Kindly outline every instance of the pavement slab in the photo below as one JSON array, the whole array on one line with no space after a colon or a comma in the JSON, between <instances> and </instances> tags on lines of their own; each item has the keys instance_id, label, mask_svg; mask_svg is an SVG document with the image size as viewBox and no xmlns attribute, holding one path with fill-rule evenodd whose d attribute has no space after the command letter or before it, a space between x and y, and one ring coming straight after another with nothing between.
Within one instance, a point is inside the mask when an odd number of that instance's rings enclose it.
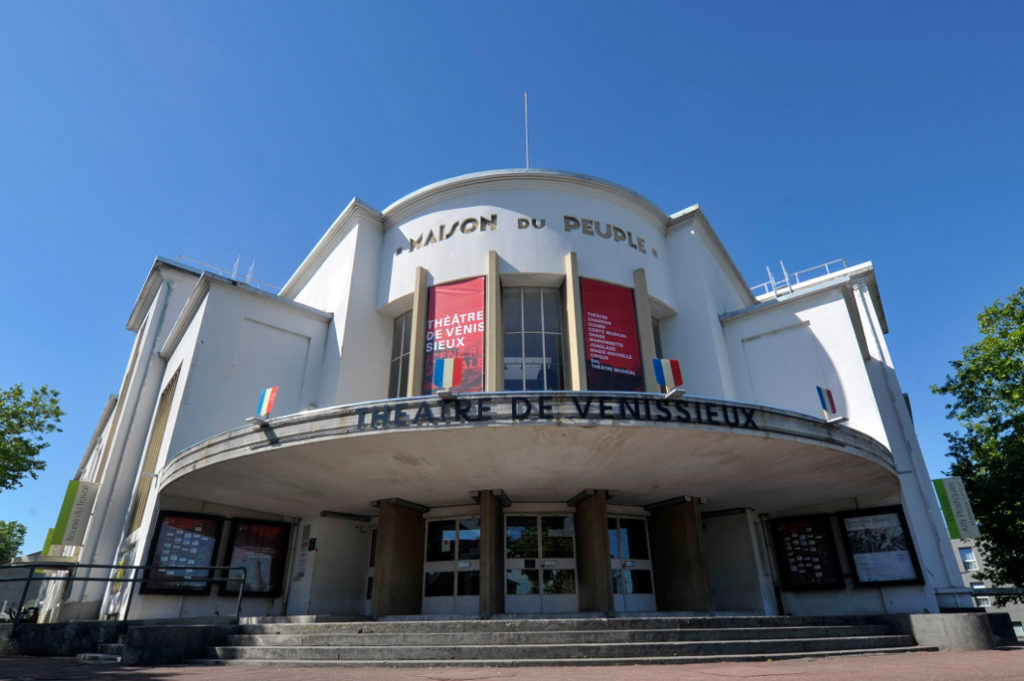
<instances>
[{"instance_id":1,"label":"pavement slab","mask_svg":"<svg viewBox=\"0 0 1024 681\"><path fill-rule=\"evenodd\" d=\"M365 668L272 666L268 667L212 666L189 665L152 667L129 667L113 664L86 663L73 658L39 657L0 657L0 679L18 681L398 681L729 681L741 679L765 681L1021 681L1024 677L1024 646L983 651L949 651L880 655L861 655L773 662L735 663L702 663L681 665L506 668Z\"/></svg>"}]
</instances>

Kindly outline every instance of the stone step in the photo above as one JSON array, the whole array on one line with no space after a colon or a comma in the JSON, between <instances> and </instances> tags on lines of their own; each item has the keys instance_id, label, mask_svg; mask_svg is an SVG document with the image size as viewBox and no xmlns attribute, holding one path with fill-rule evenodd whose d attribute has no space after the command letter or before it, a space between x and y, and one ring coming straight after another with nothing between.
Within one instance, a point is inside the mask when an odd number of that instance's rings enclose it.
<instances>
[{"instance_id":1,"label":"stone step","mask_svg":"<svg viewBox=\"0 0 1024 681\"><path fill-rule=\"evenodd\" d=\"M103 654L120 656L123 652L124 648L124 643L102 643L98 645L98 653Z\"/></svg>"},{"instance_id":2,"label":"stone step","mask_svg":"<svg viewBox=\"0 0 1024 681\"><path fill-rule=\"evenodd\" d=\"M94 653L80 653L76 655L76 659L83 662L97 664L120 664L121 660L121 656L118 654Z\"/></svg>"},{"instance_id":3,"label":"stone step","mask_svg":"<svg viewBox=\"0 0 1024 681\"><path fill-rule=\"evenodd\" d=\"M230 635L227 642L231 646L323 646L484 645L489 644L518 645L552 643L605 643L733 640L813 638L830 638L848 636L877 636L889 633L889 628L883 624L870 625L846 625L818 627L652 629L615 629L548 631L399 632L377 633L311 633L243 634Z\"/></svg>"},{"instance_id":4,"label":"stone step","mask_svg":"<svg viewBox=\"0 0 1024 681\"><path fill-rule=\"evenodd\" d=\"M770 655L915 646L914 637L898 635L852 636L834 638L768 639L727 641L608 643L574 643L506 645L350 646L219 646L210 649L210 656L222 659L308 660L446 660L543 659L632 658L731 655Z\"/></svg>"},{"instance_id":5,"label":"stone step","mask_svg":"<svg viewBox=\"0 0 1024 681\"><path fill-rule=\"evenodd\" d=\"M188 660L186 664L215 666L224 665L261 667L270 666L319 667L390 667L394 668L411 667L499 667L628 665L705 663L724 662L754 662L823 657L831 656L891 654L913 652L935 652L937 647L912 645L874 649L870 648L846 650L806 651L790 653L711 655L684 656L597 658L549 658L439 659L406 660L402 659L383 660L375 659L318 660L302 659L279 660L267 659L202 659Z\"/></svg>"},{"instance_id":6,"label":"stone step","mask_svg":"<svg viewBox=\"0 0 1024 681\"><path fill-rule=\"evenodd\" d=\"M880 620L867 616L830 617L804 617L766 616L762 617L627 617L488 619L399 620L340 622L303 623L286 622L280 623L242 624L238 627L239 633L252 634L347 633L440 632L519 631L551 631L633 629L762 628L784 626L819 626L877 624Z\"/></svg>"}]
</instances>

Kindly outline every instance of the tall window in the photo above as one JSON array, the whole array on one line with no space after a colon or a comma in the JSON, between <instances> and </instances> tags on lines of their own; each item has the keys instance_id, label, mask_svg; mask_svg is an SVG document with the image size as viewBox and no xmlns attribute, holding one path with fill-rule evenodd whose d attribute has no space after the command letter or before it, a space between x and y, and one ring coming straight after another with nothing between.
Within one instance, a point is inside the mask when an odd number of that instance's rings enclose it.
<instances>
[{"instance_id":1,"label":"tall window","mask_svg":"<svg viewBox=\"0 0 1024 681\"><path fill-rule=\"evenodd\" d=\"M503 288L502 297L504 356L504 389L512 391L533 390L557 390L563 387L562 373L562 306L560 290L553 288L527 287Z\"/></svg>"},{"instance_id":2,"label":"tall window","mask_svg":"<svg viewBox=\"0 0 1024 681\"><path fill-rule=\"evenodd\" d=\"M959 552L963 566L966 571L973 571L978 570L978 564L973 549L969 547L959 548Z\"/></svg>"},{"instance_id":3,"label":"tall window","mask_svg":"<svg viewBox=\"0 0 1024 681\"><path fill-rule=\"evenodd\" d=\"M653 317L651 318L655 357L660 359L664 358L661 335L660 320Z\"/></svg>"},{"instance_id":4,"label":"tall window","mask_svg":"<svg viewBox=\"0 0 1024 681\"><path fill-rule=\"evenodd\" d=\"M401 397L405 395L408 382L408 376L410 357L410 343L412 312L409 311L397 317L394 322L393 339L390 364L390 371L388 393L389 398Z\"/></svg>"}]
</instances>

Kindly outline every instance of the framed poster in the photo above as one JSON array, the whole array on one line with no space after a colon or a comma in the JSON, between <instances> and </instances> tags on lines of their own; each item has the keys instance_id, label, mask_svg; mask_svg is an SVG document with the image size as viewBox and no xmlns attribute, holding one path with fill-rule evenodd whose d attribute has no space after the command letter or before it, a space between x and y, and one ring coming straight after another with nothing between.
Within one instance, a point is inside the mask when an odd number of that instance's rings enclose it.
<instances>
[{"instance_id":1,"label":"framed poster","mask_svg":"<svg viewBox=\"0 0 1024 681\"><path fill-rule=\"evenodd\" d=\"M845 587L831 522L829 515L814 515L801 517L775 519L769 522L782 589L788 590L832 589Z\"/></svg>"},{"instance_id":2,"label":"framed poster","mask_svg":"<svg viewBox=\"0 0 1024 681\"><path fill-rule=\"evenodd\" d=\"M290 531L290 523L244 519L235 519L231 521L226 561L226 565L246 567L244 595L274 597L281 596ZM237 594L240 580L221 583L220 594ZM230 571L238 574L229 574L228 577L241 577L241 571Z\"/></svg>"},{"instance_id":3,"label":"framed poster","mask_svg":"<svg viewBox=\"0 0 1024 681\"><path fill-rule=\"evenodd\" d=\"M858 585L885 585L921 583L923 578L903 512L899 505L881 508L853 511L838 514L847 552L854 569L854 577Z\"/></svg>"},{"instance_id":4,"label":"framed poster","mask_svg":"<svg viewBox=\"0 0 1024 681\"><path fill-rule=\"evenodd\" d=\"M150 548L148 564L140 589L140 593L163 594L210 594L211 584L206 578L212 577L210 568L216 559L223 517L167 511L160 511Z\"/></svg>"},{"instance_id":5,"label":"framed poster","mask_svg":"<svg viewBox=\"0 0 1024 681\"><path fill-rule=\"evenodd\" d=\"M644 391L645 386L632 289L591 279L580 278L588 385L589 390Z\"/></svg>"},{"instance_id":6,"label":"framed poster","mask_svg":"<svg viewBox=\"0 0 1024 681\"><path fill-rule=\"evenodd\" d=\"M451 388L453 393L480 392L484 390L485 347L485 276L471 279L431 287L428 293L424 361L423 394L431 394L436 390L433 380L436 359L458 358L463 359L462 382Z\"/></svg>"}]
</instances>

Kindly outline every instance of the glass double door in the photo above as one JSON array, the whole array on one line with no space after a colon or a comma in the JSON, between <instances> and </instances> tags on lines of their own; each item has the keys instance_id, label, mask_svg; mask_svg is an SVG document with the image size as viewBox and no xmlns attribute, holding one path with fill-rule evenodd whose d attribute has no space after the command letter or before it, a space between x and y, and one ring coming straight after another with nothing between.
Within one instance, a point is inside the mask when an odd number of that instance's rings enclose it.
<instances>
[{"instance_id":1,"label":"glass double door","mask_svg":"<svg viewBox=\"0 0 1024 681\"><path fill-rule=\"evenodd\" d=\"M505 569L506 581L505 610L509 613L550 613L578 611L577 579L574 524L572 515L545 515L541 514L515 515L505 516Z\"/></svg>"},{"instance_id":2,"label":"glass double door","mask_svg":"<svg viewBox=\"0 0 1024 681\"><path fill-rule=\"evenodd\" d=\"M657 610L653 585L653 579L646 525L644 518L608 517L609 546L612 574L614 607L616 611L652 612Z\"/></svg>"},{"instance_id":3,"label":"glass double door","mask_svg":"<svg viewBox=\"0 0 1024 681\"><path fill-rule=\"evenodd\" d=\"M480 576L480 517L453 518L427 521L422 608L423 614L475 614L479 612Z\"/></svg>"}]
</instances>

